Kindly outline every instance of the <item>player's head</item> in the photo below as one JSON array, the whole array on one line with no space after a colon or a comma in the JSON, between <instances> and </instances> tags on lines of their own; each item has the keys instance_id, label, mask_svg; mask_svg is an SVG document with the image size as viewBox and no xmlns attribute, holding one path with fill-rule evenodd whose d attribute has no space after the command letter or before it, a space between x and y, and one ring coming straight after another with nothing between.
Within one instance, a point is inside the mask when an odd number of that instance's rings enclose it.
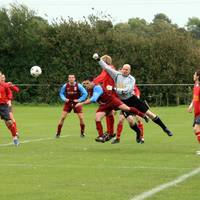
<instances>
[{"instance_id":1,"label":"player's head","mask_svg":"<svg viewBox=\"0 0 200 200\"><path fill-rule=\"evenodd\" d=\"M6 78L4 73L3 75L1 72L1 76L2 82L5 82Z\"/></svg>"},{"instance_id":2,"label":"player's head","mask_svg":"<svg viewBox=\"0 0 200 200\"><path fill-rule=\"evenodd\" d=\"M131 70L131 66L128 64L124 64L120 71L122 74L122 75L127 76L130 74Z\"/></svg>"},{"instance_id":3,"label":"player's head","mask_svg":"<svg viewBox=\"0 0 200 200\"><path fill-rule=\"evenodd\" d=\"M193 76L194 81L199 81L200 83L200 70L196 70L196 71Z\"/></svg>"},{"instance_id":4,"label":"player's head","mask_svg":"<svg viewBox=\"0 0 200 200\"><path fill-rule=\"evenodd\" d=\"M82 83L83 86L88 90L90 90L94 87L93 78L89 77L87 79L86 77Z\"/></svg>"},{"instance_id":5,"label":"player's head","mask_svg":"<svg viewBox=\"0 0 200 200\"><path fill-rule=\"evenodd\" d=\"M70 74L69 73L68 78L69 83L73 84L75 81L75 75L74 74Z\"/></svg>"},{"instance_id":6,"label":"player's head","mask_svg":"<svg viewBox=\"0 0 200 200\"><path fill-rule=\"evenodd\" d=\"M2 72L0 70L0 82L2 82Z\"/></svg>"},{"instance_id":7,"label":"player's head","mask_svg":"<svg viewBox=\"0 0 200 200\"><path fill-rule=\"evenodd\" d=\"M112 63L112 59L109 55L105 55L100 58L109 65L113 64Z\"/></svg>"}]
</instances>

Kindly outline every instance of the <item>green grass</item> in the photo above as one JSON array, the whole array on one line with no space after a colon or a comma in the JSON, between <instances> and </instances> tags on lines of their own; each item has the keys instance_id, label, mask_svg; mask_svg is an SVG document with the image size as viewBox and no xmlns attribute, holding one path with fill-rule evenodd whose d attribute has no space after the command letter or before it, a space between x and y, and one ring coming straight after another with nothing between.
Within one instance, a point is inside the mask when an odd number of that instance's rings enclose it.
<instances>
[{"instance_id":1,"label":"green grass","mask_svg":"<svg viewBox=\"0 0 200 200\"><path fill-rule=\"evenodd\" d=\"M11 137L3 122L0 125L0 200L112 200L128 200L142 193L160 185L174 180L178 177L200 167L200 157L195 155L195 151L200 149L192 132L192 126L193 115L186 112L186 106L174 107L152 108L152 110L158 114L174 133L174 136L170 138L162 132L162 130L152 122L145 124L145 145L136 144L134 135L125 122L125 124L120 143L113 145L109 143L97 143L93 140L97 135L94 120L96 106L88 106L84 107L85 120L86 124L86 138L80 138L79 133L79 122L77 116L72 113L68 117L65 122L62 132L63 138L58 139L54 139L57 123L60 117L62 108L61 106L23 106L17 105L15 108L15 115L21 135L20 142L27 140L27 143L21 144L19 148L12 146L2 146L2 144L6 144L11 142ZM200 200L199 185L200 173L175 186L162 191L147 199L150 200Z\"/></svg>"}]
</instances>

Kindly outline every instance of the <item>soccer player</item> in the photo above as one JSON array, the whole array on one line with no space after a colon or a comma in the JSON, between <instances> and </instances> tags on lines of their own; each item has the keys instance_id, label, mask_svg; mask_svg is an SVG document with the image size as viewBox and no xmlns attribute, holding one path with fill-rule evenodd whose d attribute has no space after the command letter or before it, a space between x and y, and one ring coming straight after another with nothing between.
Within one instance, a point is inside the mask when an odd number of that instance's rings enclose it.
<instances>
[{"instance_id":1,"label":"soccer player","mask_svg":"<svg viewBox=\"0 0 200 200\"><path fill-rule=\"evenodd\" d=\"M95 118L96 124L96 128L98 133L98 137L95 140L98 142L102 142L103 144L106 140L103 134L103 128L101 122L104 116L111 114L113 110L120 109L120 110L133 112L133 113L138 115L144 118L146 118L145 114L133 107L129 107L122 102L117 96L107 92L103 87L99 85L95 85L93 81L92 83L92 80L88 78L83 81L83 85L87 88L88 91L92 91L92 94L90 98L83 102L77 104L76 107L92 103L96 103L97 102L99 103L99 107L96 112L96 116Z\"/></svg>"},{"instance_id":2,"label":"soccer player","mask_svg":"<svg viewBox=\"0 0 200 200\"><path fill-rule=\"evenodd\" d=\"M75 105L79 102L84 101L87 97L88 94L84 87L79 83L76 82L74 74L70 74L69 76L68 74L68 82L66 83L62 86L59 94L61 99L65 102L63 109L62 115L57 127L56 138L59 138L61 133L61 128L62 130L63 125L68 113L70 113L72 109L78 116L80 123L80 136L83 137L85 136L85 126L83 118L82 106L75 107Z\"/></svg>"},{"instance_id":3,"label":"soccer player","mask_svg":"<svg viewBox=\"0 0 200 200\"><path fill-rule=\"evenodd\" d=\"M112 90L108 90L109 87L115 88L114 87L115 84L114 81L106 71L107 70L102 70L102 71L99 76L95 77L93 81L96 85L100 84L107 92L112 92ZM110 115L106 115L106 125L107 129L106 134L104 132L107 141L108 141L115 136L114 131L114 110ZM105 61L111 68L115 69L115 68L112 64L112 59L109 55L105 55L100 58Z\"/></svg>"},{"instance_id":4,"label":"soccer player","mask_svg":"<svg viewBox=\"0 0 200 200\"><path fill-rule=\"evenodd\" d=\"M165 133L169 136L172 136L173 134L166 126L162 121L157 115L150 111L149 107L142 101L133 94L132 93L135 83L135 79L134 77L130 75L131 70L131 66L128 64L124 64L120 72L113 69L108 65L101 59L99 57L96 53L93 55L93 59L97 60L100 66L108 72L115 82L115 87L116 92L120 98L126 105L131 106L136 108L147 115L153 122L160 126Z\"/></svg>"},{"instance_id":5,"label":"soccer player","mask_svg":"<svg viewBox=\"0 0 200 200\"><path fill-rule=\"evenodd\" d=\"M194 120L193 124L194 132L196 136L197 141L200 143L200 70L198 70L194 73L193 78L194 82L193 94L193 98L191 103L188 108L188 112L192 112L193 109L194 111ZM198 155L200 155L200 150L195 153Z\"/></svg>"},{"instance_id":6,"label":"soccer player","mask_svg":"<svg viewBox=\"0 0 200 200\"><path fill-rule=\"evenodd\" d=\"M13 98L12 100L8 101L9 109L9 113L11 120L12 120L17 132L17 136L19 137L19 133L18 133L16 120L15 120L12 107L12 102ZM19 88L11 82L7 82L8 85L12 93L13 92L19 93L17 92L19 92ZM3 73L2 76L2 82L6 83L4 82L6 82L6 77Z\"/></svg>"},{"instance_id":7,"label":"soccer player","mask_svg":"<svg viewBox=\"0 0 200 200\"><path fill-rule=\"evenodd\" d=\"M10 117L9 112L9 108L8 103L12 98L12 93L8 84L3 82L2 75L1 71L0 74L0 118L4 120L7 127L10 131L12 135L13 139L13 143L17 146L19 145L19 141L17 137L17 133L16 128L13 122Z\"/></svg>"},{"instance_id":8,"label":"soccer player","mask_svg":"<svg viewBox=\"0 0 200 200\"><path fill-rule=\"evenodd\" d=\"M130 128L137 132L136 136L136 141L139 143L143 144L144 142L144 128L143 123L141 117L137 116L135 116L135 119L132 113L128 112L122 112L121 110L117 127L116 137L112 140L111 144L115 144L120 142L120 139L123 127L123 123L125 119L128 121ZM140 92L139 88L135 85L134 87L133 94L140 98ZM136 118L137 124L135 121ZM139 127L139 131L138 129Z\"/></svg>"}]
</instances>

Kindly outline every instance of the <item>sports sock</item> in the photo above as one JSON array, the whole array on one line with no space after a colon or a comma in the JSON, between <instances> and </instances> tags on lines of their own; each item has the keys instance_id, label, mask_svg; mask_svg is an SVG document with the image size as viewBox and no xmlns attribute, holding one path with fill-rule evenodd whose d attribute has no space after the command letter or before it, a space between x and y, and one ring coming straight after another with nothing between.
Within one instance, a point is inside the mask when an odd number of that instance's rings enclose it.
<instances>
[{"instance_id":1,"label":"sports sock","mask_svg":"<svg viewBox=\"0 0 200 200\"><path fill-rule=\"evenodd\" d=\"M18 132L17 127L16 121L13 122L13 123L15 127L16 131L17 132Z\"/></svg>"},{"instance_id":2,"label":"sports sock","mask_svg":"<svg viewBox=\"0 0 200 200\"><path fill-rule=\"evenodd\" d=\"M123 127L123 123L119 122L117 126L117 134L116 136L119 140L120 138Z\"/></svg>"},{"instance_id":3,"label":"sports sock","mask_svg":"<svg viewBox=\"0 0 200 200\"><path fill-rule=\"evenodd\" d=\"M103 129L102 125L100 121L96 121L96 127L98 134L100 137L103 136Z\"/></svg>"},{"instance_id":4,"label":"sports sock","mask_svg":"<svg viewBox=\"0 0 200 200\"><path fill-rule=\"evenodd\" d=\"M137 133L140 134L141 132L141 131L137 125L136 123L132 126L129 127Z\"/></svg>"},{"instance_id":5,"label":"sports sock","mask_svg":"<svg viewBox=\"0 0 200 200\"><path fill-rule=\"evenodd\" d=\"M16 133L16 129L14 125L15 124L12 124L7 126L11 133L13 137L14 137L18 136L16 135L17 131Z\"/></svg>"},{"instance_id":6,"label":"sports sock","mask_svg":"<svg viewBox=\"0 0 200 200\"><path fill-rule=\"evenodd\" d=\"M84 133L85 129L85 124L80 124L81 133Z\"/></svg>"},{"instance_id":7,"label":"sports sock","mask_svg":"<svg viewBox=\"0 0 200 200\"><path fill-rule=\"evenodd\" d=\"M113 115L110 115L106 116L107 131L108 134L113 135L114 133L114 116Z\"/></svg>"},{"instance_id":8,"label":"sports sock","mask_svg":"<svg viewBox=\"0 0 200 200\"><path fill-rule=\"evenodd\" d=\"M200 132L196 132L195 134L198 142L200 143Z\"/></svg>"},{"instance_id":9,"label":"sports sock","mask_svg":"<svg viewBox=\"0 0 200 200\"><path fill-rule=\"evenodd\" d=\"M60 135L61 131L63 125L62 124L58 124L57 131L57 135Z\"/></svg>"},{"instance_id":10,"label":"sports sock","mask_svg":"<svg viewBox=\"0 0 200 200\"><path fill-rule=\"evenodd\" d=\"M157 115L154 119L152 119L153 122L157 124L165 131L167 127L165 125Z\"/></svg>"},{"instance_id":11,"label":"sports sock","mask_svg":"<svg viewBox=\"0 0 200 200\"><path fill-rule=\"evenodd\" d=\"M142 122L140 121L138 121L138 125L137 125L141 132L141 137L144 137L144 127Z\"/></svg>"}]
</instances>

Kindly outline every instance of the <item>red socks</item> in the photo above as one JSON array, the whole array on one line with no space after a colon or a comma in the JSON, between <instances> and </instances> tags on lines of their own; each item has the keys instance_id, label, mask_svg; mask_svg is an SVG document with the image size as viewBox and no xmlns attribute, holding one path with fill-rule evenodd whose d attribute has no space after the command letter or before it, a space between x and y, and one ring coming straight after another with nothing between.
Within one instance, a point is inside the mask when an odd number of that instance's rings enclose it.
<instances>
[{"instance_id":1,"label":"red socks","mask_svg":"<svg viewBox=\"0 0 200 200\"><path fill-rule=\"evenodd\" d=\"M123 123L119 122L121 123L118 123L117 128L117 136L116 136L119 140L120 138L123 127Z\"/></svg>"},{"instance_id":2,"label":"red socks","mask_svg":"<svg viewBox=\"0 0 200 200\"><path fill-rule=\"evenodd\" d=\"M14 124L7 126L11 133L13 137L14 137L18 136L15 134L17 133L16 128Z\"/></svg>"},{"instance_id":3,"label":"red socks","mask_svg":"<svg viewBox=\"0 0 200 200\"><path fill-rule=\"evenodd\" d=\"M113 115L110 115L106 116L107 133L109 134L112 135L114 134L114 116Z\"/></svg>"},{"instance_id":4,"label":"red socks","mask_svg":"<svg viewBox=\"0 0 200 200\"><path fill-rule=\"evenodd\" d=\"M141 133L141 137L144 137L144 127L142 122L140 121L138 121L138 128L140 129Z\"/></svg>"},{"instance_id":5,"label":"red socks","mask_svg":"<svg viewBox=\"0 0 200 200\"><path fill-rule=\"evenodd\" d=\"M60 135L61 131L63 125L62 124L58 124L57 131L57 135Z\"/></svg>"},{"instance_id":6,"label":"red socks","mask_svg":"<svg viewBox=\"0 0 200 200\"><path fill-rule=\"evenodd\" d=\"M200 132L196 132L195 134L198 141L200 144Z\"/></svg>"},{"instance_id":7,"label":"red socks","mask_svg":"<svg viewBox=\"0 0 200 200\"><path fill-rule=\"evenodd\" d=\"M85 129L85 124L80 124L81 132L82 133L84 133Z\"/></svg>"},{"instance_id":8,"label":"red socks","mask_svg":"<svg viewBox=\"0 0 200 200\"><path fill-rule=\"evenodd\" d=\"M103 129L102 125L100 121L96 121L96 128L98 133L100 137L103 136Z\"/></svg>"}]
</instances>

